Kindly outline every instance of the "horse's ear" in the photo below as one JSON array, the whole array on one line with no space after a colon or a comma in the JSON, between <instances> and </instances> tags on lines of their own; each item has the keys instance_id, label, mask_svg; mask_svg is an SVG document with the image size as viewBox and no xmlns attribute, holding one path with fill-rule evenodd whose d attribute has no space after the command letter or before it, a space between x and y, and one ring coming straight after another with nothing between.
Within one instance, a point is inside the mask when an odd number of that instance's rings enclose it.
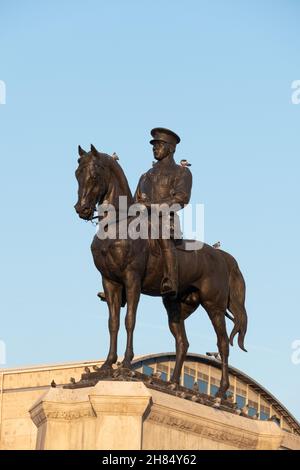
<instances>
[{"instance_id":1,"label":"horse's ear","mask_svg":"<svg viewBox=\"0 0 300 470\"><path fill-rule=\"evenodd\" d=\"M82 149L80 145L78 145L78 152L81 157L86 154L86 151Z\"/></svg>"},{"instance_id":2,"label":"horse's ear","mask_svg":"<svg viewBox=\"0 0 300 470\"><path fill-rule=\"evenodd\" d=\"M91 146L91 152L94 153L92 154L96 156L98 153L98 152L94 145L92 143Z\"/></svg>"}]
</instances>

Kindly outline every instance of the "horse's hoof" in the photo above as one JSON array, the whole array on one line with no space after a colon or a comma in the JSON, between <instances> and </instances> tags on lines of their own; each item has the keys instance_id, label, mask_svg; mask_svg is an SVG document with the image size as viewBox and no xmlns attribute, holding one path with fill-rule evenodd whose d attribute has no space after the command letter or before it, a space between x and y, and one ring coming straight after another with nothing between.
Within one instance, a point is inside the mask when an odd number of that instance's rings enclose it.
<instances>
[{"instance_id":1,"label":"horse's hoof","mask_svg":"<svg viewBox=\"0 0 300 470\"><path fill-rule=\"evenodd\" d=\"M112 366L113 365L104 363L98 370L99 371L109 371L113 370Z\"/></svg>"},{"instance_id":2,"label":"horse's hoof","mask_svg":"<svg viewBox=\"0 0 300 470\"><path fill-rule=\"evenodd\" d=\"M215 398L220 398L222 400L226 400L227 398L227 397L226 393L222 392L223 391L218 391L215 396Z\"/></svg>"},{"instance_id":3,"label":"horse's hoof","mask_svg":"<svg viewBox=\"0 0 300 470\"><path fill-rule=\"evenodd\" d=\"M129 369L129 371L132 367L131 362L126 360L124 360L121 364L121 368L124 369Z\"/></svg>"}]
</instances>

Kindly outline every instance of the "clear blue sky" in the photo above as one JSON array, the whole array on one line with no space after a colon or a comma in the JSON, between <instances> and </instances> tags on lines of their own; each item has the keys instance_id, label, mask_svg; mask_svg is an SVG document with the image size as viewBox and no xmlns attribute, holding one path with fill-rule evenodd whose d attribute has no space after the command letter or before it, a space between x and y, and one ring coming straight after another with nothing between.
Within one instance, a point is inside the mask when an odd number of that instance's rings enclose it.
<instances>
[{"instance_id":1,"label":"clear blue sky","mask_svg":"<svg viewBox=\"0 0 300 470\"><path fill-rule=\"evenodd\" d=\"M213 243L220 239L223 248L235 256L246 279L249 328L246 339L247 355L236 347L231 350L230 362L263 384L299 418L300 366L291 363L291 342L300 338L299 279L299 194L300 106L291 104L291 82L300 78L300 4L297 0L233 1L213 0L87 1L55 0L46 2L0 0L0 79L5 81L7 89L6 105L0 105L0 143L1 167L0 178L1 256L0 337L7 346L7 367L33 364L104 358L108 349L107 310L95 295L101 286L100 277L93 265L89 247L95 227L80 220L73 209L77 188L74 175L78 143L87 149L91 142L106 153L116 152L134 190L139 176L151 166L152 156L148 132L155 126L170 127L183 138L176 154L177 159L188 158L192 163L194 182L192 202L205 204L205 242ZM159 299L143 298L140 304L135 337L135 354L174 350L173 339L168 330L166 315ZM215 335L205 312L201 308L186 322L191 352L201 353L215 349ZM124 327L122 322L118 354L123 354L125 343Z\"/></svg>"}]
</instances>

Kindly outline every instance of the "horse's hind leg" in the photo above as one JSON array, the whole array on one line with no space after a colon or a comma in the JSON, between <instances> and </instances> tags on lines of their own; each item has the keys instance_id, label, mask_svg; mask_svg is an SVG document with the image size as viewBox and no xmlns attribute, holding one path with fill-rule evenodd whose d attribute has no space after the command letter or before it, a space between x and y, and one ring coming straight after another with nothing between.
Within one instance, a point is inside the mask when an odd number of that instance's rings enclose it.
<instances>
[{"instance_id":1,"label":"horse's hind leg","mask_svg":"<svg viewBox=\"0 0 300 470\"><path fill-rule=\"evenodd\" d=\"M108 355L106 360L101 367L101 369L111 368L113 364L117 361L117 338L119 329L120 317L120 313L122 294L122 285L116 283L105 278L103 278L103 285L108 306L109 310L109 323L110 343L110 347Z\"/></svg>"},{"instance_id":2,"label":"horse's hind leg","mask_svg":"<svg viewBox=\"0 0 300 470\"><path fill-rule=\"evenodd\" d=\"M226 398L226 392L229 387L228 361L229 353L229 340L228 335L226 330L225 313L223 310L217 307L204 305L204 307L208 314L212 323L214 328L217 335L217 344L219 352L221 357L222 363L222 374L221 378L220 387L216 395L217 396L222 398Z\"/></svg>"}]
</instances>

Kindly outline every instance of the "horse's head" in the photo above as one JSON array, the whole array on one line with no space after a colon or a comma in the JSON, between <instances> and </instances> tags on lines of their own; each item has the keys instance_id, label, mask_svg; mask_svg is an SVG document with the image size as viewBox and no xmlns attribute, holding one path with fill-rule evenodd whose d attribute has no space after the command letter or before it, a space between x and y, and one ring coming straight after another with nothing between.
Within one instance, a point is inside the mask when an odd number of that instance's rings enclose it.
<instances>
[{"instance_id":1,"label":"horse's head","mask_svg":"<svg viewBox=\"0 0 300 470\"><path fill-rule=\"evenodd\" d=\"M107 190L107 169L104 163L104 159L106 155L99 153L93 145L91 145L91 151L89 152L84 151L79 145L78 150L80 158L78 160L78 167L75 173L78 183L78 200L74 207L79 216L83 219L88 220L92 218L97 205L102 203Z\"/></svg>"}]
</instances>

